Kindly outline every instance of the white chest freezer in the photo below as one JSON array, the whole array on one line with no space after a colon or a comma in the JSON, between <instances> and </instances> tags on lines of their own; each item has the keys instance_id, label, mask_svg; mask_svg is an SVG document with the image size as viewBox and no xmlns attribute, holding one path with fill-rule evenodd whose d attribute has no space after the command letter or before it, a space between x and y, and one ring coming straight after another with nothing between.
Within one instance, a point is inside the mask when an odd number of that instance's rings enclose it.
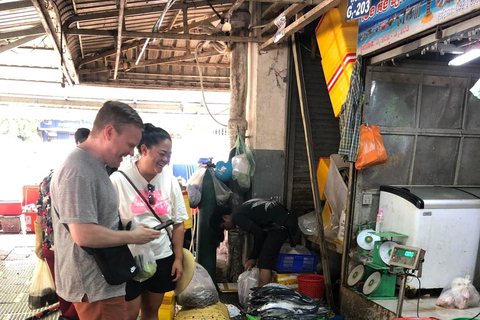
<instances>
[{"instance_id":1,"label":"white chest freezer","mask_svg":"<svg viewBox=\"0 0 480 320\"><path fill-rule=\"evenodd\" d=\"M426 252L421 280L423 289L443 288L449 284L453 278L469 276L473 280L476 265L480 236L480 188L428 187L415 187L401 188L390 186L380 186L379 209L384 209L384 231L392 231L407 235L407 238L395 238L394 241L408 246L423 248ZM418 288L418 281L414 279L407 284L411 288Z\"/></svg>"}]
</instances>

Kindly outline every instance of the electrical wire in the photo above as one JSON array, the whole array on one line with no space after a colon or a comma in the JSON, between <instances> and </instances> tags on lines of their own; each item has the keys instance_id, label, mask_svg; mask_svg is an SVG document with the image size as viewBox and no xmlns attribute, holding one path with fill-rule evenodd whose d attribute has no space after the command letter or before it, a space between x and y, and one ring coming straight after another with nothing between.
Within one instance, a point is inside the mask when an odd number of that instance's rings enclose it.
<instances>
[{"instance_id":1,"label":"electrical wire","mask_svg":"<svg viewBox=\"0 0 480 320\"><path fill-rule=\"evenodd\" d=\"M467 319L468 320L475 320L477 316L480 316L480 311L478 314L471 318Z\"/></svg>"},{"instance_id":2,"label":"electrical wire","mask_svg":"<svg viewBox=\"0 0 480 320\"><path fill-rule=\"evenodd\" d=\"M417 279L419 284L418 293L417 301L416 314L418 318L419 316L419 310L420 296L421 286L421 282L420 278L416 275L412 273L405 273L406 276L410 276L415 278Z\"/></svg>"},{"instance_id":3,"label":"electrical wire","mask_svg":"<svg viewBox=\"0 0 480 320\"><path fill-rule=\"evenodd\" d=\"M159 17L152 28L152 33L157 33L163 22L165 15L175 2L177 0L168 0L168 1L165 5L164 9L161 16ZM137 59L134 65L138 65L139 62L151 38L147 38Z\"/></svg>"},{"instance_id":4,"label":"electrical wire","mask_svg":"<svg viewBox=\"0 0 480 320\"><path fill-rule=\"evenodd\" d=\"M267 24L263 24L263 25L250 26L248 29L249 31L254 29L261 28L265 28L263 27L267 26Z\"/></svg>"},{"instance_id":5,"label":"electrical wire","mask_svg":"<svg viewBox=\"0 0 480 320\"><path fill-rule=\"evenodd\" d=\"M227 47L226 43L219 41L200 41L195 48L195 58L199 75L202 97L203 102L211 118L218 124L222 126L227 127L227 125L222 123L218 121L210 111L205 98L203 83L203 77L198 57L199 48L205 45L210 45L221 54L225 54L227 51ZM208 34L214 33L212 27L216 28L207 24L199 26L202 31Z\"/></svg>"},{"instance_id":6,"label":"electrical wire","mask_svg":"<svg viewBox=\"0 0 480 320\"><path fill-rule=\"evenodd\" d=\"M158 32L160 27L167 12L172 6L175 2L177 0L168 0L168 1L165 5L164 9L161 16L158 18L156 22L152 28L152 32Z\"/></svg>"},{"instance_id":7,"label":"electrical wire","mask_svg":"<svg viewBox=\"0 0 480 320\"><path fill-rule=\"evenodd\" d=\"M207 0L207 3L214 12L218 17L220 20L220 24L224 24L224 17L223 17L219 14L211 3L210 0Z\"/></svg>"}]
</instances>

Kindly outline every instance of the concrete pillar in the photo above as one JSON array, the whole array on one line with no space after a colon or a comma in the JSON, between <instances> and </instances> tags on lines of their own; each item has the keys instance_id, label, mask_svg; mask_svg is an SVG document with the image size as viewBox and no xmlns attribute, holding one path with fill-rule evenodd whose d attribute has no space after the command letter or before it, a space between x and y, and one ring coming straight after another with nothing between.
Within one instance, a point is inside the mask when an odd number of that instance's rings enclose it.
<instances>
[{"instance_id":1,"label":"concrete pillar","mask_svg":"<svg viewBox=\"0 0 480 320\"><path fill-rule=\"evenodd\" d=\"M246 119L246 109L248 73L247 54L248 56L248 45L245 43L235 43L232 47L231 57L230 84L231 88L230 111L230 118L228 122L228 129L230 140L230 145L232 149L236 142L236 136L238 131L244 138L248 125ZM231 282L236 282L237 278L243 271L243 261L242 254L244 251L245 233L241 230L233 230L228 232L229 254L227 279ZM248 4L242 4L233 14L230 20L231 26L231 33L235 36L246 36L248 33L248 26L250 19L250 14L248 10ZM244 193L240 188L237 182L233 180L230 183L230 187L233 192L231 204L234 209L245 201Z\"/></svg>"},{"instance_id":2,"label":"concrete pillar","mask_svg":"<svg viewBox=\"0 0 480 320\"><path fill-rule=\"evenodd\" d=\"M287 89L287 70L289 54L288 44L260 54L258 50L258 44L251 43L247 44L234 44L231 57L231 94L230 117L228 125L231 147L235 145L237 130L248 138L244 139L255 156L256 169L251 188L249 192L251 197L273 197L282 201L283 188L286 123ZM229 232L229 268L228 275L229 281L234 281L243 270L242 262L248 253L246 249L244 232ZM249 13L242 6L232 17L232 25L233 35L247 35L247 29L249 21L253 26L261 24L260 2L250 2L251 22ZM244 195L236 187L234 182L233 187L235 204L241 203L240 198ZM255 33L261 29L253 29Z\"/></svg>"},{"instance_id":3,"label":"concrete pillar","mask_svg":"<svg viewBox=\"0 0 480 320\"><path fill-rule=\"evenodd\" d=\"M246 117L249 125L247 132L247 144L254 154L256 163L256 171L252 181L251 198L268 198L272 197L283 202L282 196L284 187L284 167L287 120L287 79L289 52L288 43L283 44L274 49L264 52L259 52L257 43L249 43L248 65L249 75L247 101L247 112ZM261 18L260 3L250 2L252 17L251 26L261 25ZM252 32L257 36L261 28L254 28Z\"/></svg>"},{"instance_id":4,"label":"concrete pillar","mask_svg":"<svg viewBox=\"0 0 480 320\"><path fill-rule=\"evenodd\" d=\"M238 131L244 136L247 129L247 123L245 116L247 93L247 66L248 43L236 43L232 46L230 66L231 64L230 79L231 94L230 105L230 118L228 124L228 130L230 138L230 146L233 147L236 141L236 135ZM230 21L231 25L231 32L233 36L246 36L248 33L248 26L250 19L250 14L248 10L248 4L242 4L233 14Z\"/></svg>"}]
</instances>

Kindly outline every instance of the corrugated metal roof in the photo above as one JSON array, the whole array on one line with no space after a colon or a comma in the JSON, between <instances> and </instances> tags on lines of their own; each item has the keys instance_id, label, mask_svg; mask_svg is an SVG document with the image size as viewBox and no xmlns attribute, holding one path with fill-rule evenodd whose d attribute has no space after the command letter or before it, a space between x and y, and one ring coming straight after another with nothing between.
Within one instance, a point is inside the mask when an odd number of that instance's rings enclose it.
<instances>
[{"instance_id":1,"label":"corrugated metal roof","mask_svg":"<svg viewBox=\"0 0 480 320\"><path fill-rule=\"evenodd\" d=\"M135 86L139 85L169 87L185 87L191 89L199 89L199 84L198 70L193 60L168 64L139 67L135 67L135 62L142 49L141 43L123 52L117 82L123 85ZM140 61L154 61L193 54L198 41L159 39L150 42ZM229 55L220 55L211 57L199 59L202 66L202 73L205 88L217 90L229 90ZM77 43L73 46L80 48L82 59L94 56L100 52L115 50L115 37L81 35L71 41ZM88 63L82 66L83 72L90 70L104 70L99 72L85 73L81 73L81 81L93 82L111 80L115 63L115 54L100 60ZM155 12L138 14L126 15L124 21L124 31L150 32L162 13L157 10ZM76 14L79 16L98 13L100 11L117 11L116 1L75 1ZM118 16L76 22L77 28L101 30L116 30L118 26ZM177 9L167 11L159 30L164 31L179 27L183 29L183 10ZM204 5L196 8L192 7L187 9L188 21L190 23L200 19L211 17L214 13L210 7ZM144 7L146 1L128 1L125 10ZM228 11L232 4L227 3L214 6L216 11L220 13ZM149 1L148 5L152 7L164 4L167 1ZM125 70L123 66L130 66Z\"/></svg>"},{"instance_id":2,"label":"corrugated metal roof","mask_svg":"<svg viewBox=\"0 0 480 320\"><path fill-rule=\"evenodd\" d=\"M133 87L137 86L199 89L199 81L198 70L194 60L160 65L156 64L136 68L134 63L142 49L142 43L122 51L118 79L112 83L116 54L116 38L111 36L91 35L67 35L66 39L71 57L80 73L80 83L94 83L99 82ZM94 14L98 18L75 22L74 27L81 29L110 30L118 30L118 1L58 0L51 2L64 24L71 17L85 17ZM0 46L15 47L15 42L27 36L32 29L42 27L42 22L37 11L31 2L22 0L12 1L0 1ZM148 7L152 8L153 12L127 14L124 18L124 31L150 32L161 14L160 7L167 1L145 1L131 0L126 2L125 10L136 10ZM199 59L202 69L204 85L206 89L229 90L229 55L220 55ZM160 39L150 42L140 61L153 61L192 54L198 41ZM168 10L159 31L166 31L173 28L180 28L183 32L183 9ZM214 15L213 10L202 1L202 6L187 8L189 23ZM52 48L52 45L45 35L21 45L28 48ZM89 62L83 59L92 57L107 51L114 53L98 60ZM226 12L232 4L223 2L214 8L220 13ZM144 41L144 39L123 39L122 48L136 40ZM39 74L36 70L30 70L29 80L39 80L32 76ZM60 79L48 78L47 81L59 81ZM32 65L28 61L24 65ZM49 52L53 57L55 52ZM106 13L106 17L101 16Z\"/></svg>"},{"instance_id":3,"label":"corrugated metal roof","mask_svg":"<svg viewBox=\"0 0 480 320\"><path fill-rule=\"evenodd\" d=\"M120 0L31 0L20 0L12 1L0 0L0 53L17 47L36 48L55 48L67 44L63 49L66 78L63 81L118 86L164 88L177 88L200 89L200 79L195 57L195 50L200 41L184 39L184 19L191 27L188 33L198 35L213 34L219 36L225 35L221 30L217 31L215 27L231 8L238 10L238 5L243 1L229 0L187 0L183 1L161 0L126 0L123 17L123 28L119 31L119 20L122 15ZM224 48L225 42L215 47L208 40L198 51L203 83L205 90L229 90L230 60L228 50L223 54L217 51ZM162 33L168 32L174 34L171 39L165 36L150 40L144 51L145 37L151 32L168 4L173 4L166 13L161 24L155 31ZM121 52L116 71L118 41L116 35L122 31ZM263 9L274 8L277 12L286 6L266 4ZM48 39L39 39L43 31L47 31ZM60 29L67 35L60 40ZM87 34L76 34L70 30L77 30ZM202 20L207 27L200 25ZM141 37L136 36L141 32Z\"/></svg>"},{"instance_id":4,"label":"corrugated metal roof","mask_svg":"<svg viewBox=\"0 0 480 320\"><path fill-rule=\"evenodd\" d=\"M0 11L0 33L24 30L41 24L40 19L34 7L30 5L30 7L23 7L2 11ZM0 5L5 5L8 3L0 2ZM20 1L12 1L15 2L22 2Z\"/></svg>"}]
</instances>

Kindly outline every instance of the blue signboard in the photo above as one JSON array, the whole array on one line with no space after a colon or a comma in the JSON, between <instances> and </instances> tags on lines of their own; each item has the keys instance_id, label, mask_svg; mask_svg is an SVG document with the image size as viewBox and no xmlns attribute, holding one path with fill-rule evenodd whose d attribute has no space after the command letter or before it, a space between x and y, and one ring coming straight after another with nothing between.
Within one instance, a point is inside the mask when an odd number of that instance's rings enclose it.
<instances>
[{"instance_id":1,"label":"blue signboard","mask_svg":"<svg viewBox=\"0 0 480 320\"><path fill-rule=\"evenodd\" d=\"M366 15L369 11L370 7L370 0L348 0L346 15L346 21L356 19Z\"/></svg>"},{"instance_id":2,"label":"blue signboard","mask_svg":"<svg viewBox=\"0 0 480 320\"><path fill-rule=\"evenodd\" d=\"M38 128L42 135L43 141L47 141L61 139L68 139L72 138L76 130L81 127L90 128L92 127L92 122L83 120L44 120L39 124L39 128Z\"/></svg>"},{"instance_id":3,"label":"blue signboard","mask_svg":"<svg viewBox=\"0 0 480 320\"><path fill-rule=\"evenodd\" d=\"M371 0L371 4L368 14L359 19L359 26L357 44L357 54L364 55L428 29L435 27L437 25L471 12L480 8L480 0Z\"/></svg>"}]
</instances>

